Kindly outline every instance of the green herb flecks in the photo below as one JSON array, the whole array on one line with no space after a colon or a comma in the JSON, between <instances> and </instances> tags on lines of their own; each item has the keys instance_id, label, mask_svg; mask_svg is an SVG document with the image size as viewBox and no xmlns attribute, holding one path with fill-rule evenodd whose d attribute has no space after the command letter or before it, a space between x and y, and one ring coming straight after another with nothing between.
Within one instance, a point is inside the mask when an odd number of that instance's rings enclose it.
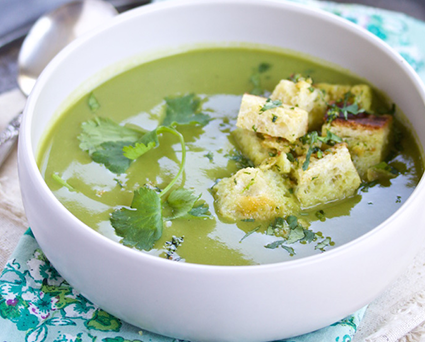
<instances>
[{"instance_id":1,"label":"green herb flecks","mask_svg":"<svg viewBox=\"0 0 425 342\"><path fill-rule=\"evenodd\" d=\"M255 95L263 95L265 91L262 86L261 83L261 75L267 72L271 67L272 66L268 63L260 63L257 68L254 68L253 72L249 79L253 86L253 88L250 93L250 94Z\"/></svg>"},{"instance_id":2,"label":"green herb flecks","mask_svg":"<svg viewBox=\"0 0 425 342\"><path fill-rule=\"evenodd\" d=\"M232 161L236 162L238 169L241 169L250 167L254 167L254 163L249 159L242 154L239 150L233 149L229 154L225 154L225 157Z\"/></svg>"},{"instance_id":3,"label":"green herb flecks","mask_svg":"<svg viewBox=\"0 0 425 342\"><path fill-rule=\"evenodd\" d=\"M241 242L249 236L258 231L261 227L262 226L258 226L248 232L243 236L239 242L241 243Z\"/></svg>"},{"instance_id":4,"label":"green herb flecks","mask_svg":"<svg viewBox=\"0 0 425 342\"><path fill-rule=\"evenodd\" d=\"M319 210L315 212L315 216L321 221L322 221L322 222L326 220L325 212L323 210Z\"/></svg>"},{"instance_id":5,"label":"green herb flecks","mask_svg":"<svg viewBox=\"0 0 425 342\"><path fill-rule=\"evenodd\" d=\"M212 152L208 152L208 153L204 155L204 156L208 158L211 163L213 163L214 159L214 154Z\"/></svg>"},{"instance_id":6,"label":"green herb flecks","mask_svg":"<svg viewBox=\"0 0 425 342\"><path fill-rule=\"evenodd\" d=\"M90 94L88 98L87 103L92 113L98 112L97 111L100 107L100 105L98 101L94 95L95 94L91 93Z\"/></svg>"},{"instance_id":7,"label":"green herb flecks","mask_svg":"<svg viewBox=\"0 0 425 342\"><path fill-rule=\"evenodd\" d=\"M268 98L263 106L262 108L261 106L259 113L260 115L266 111L272 109L277 108L283 105L281 100L272 100L269 98ZM277 117L275 118L277 119ZM275 122L276 120L275 121L272 122Z\"/></svg>"},{"instance_id":8,"label":"green herb flecks","mask_svg":"<svg viewBox=\"0 0 425 342\"><path fill-rule=\"evenodd\" d=\"M329 107L327 114L328 118L326 121L331 122L337 118L342 114L346 121L348 118L348 114L357 115L361 113L365 112L365 110L360 108L355 97L350 91L344 94L344 98L341 105L335 104L328 105ZM350 103L350 99L354 99L354 103Z\"/></svg>"},{"instance_id":9,"label":"green herb flecks","mask_svg":"<svg viewBox=\"0 0 425 342\"><path fill-rule=\"evenodd\" d=\"M326 237L326 238L319 242L315 247L316 251L317 250L325 251L326 247L332 245L332 241L330 237Z\"/></svg>"},{"instance_id":10,"label":"green herb flecks","mask_svg":"<svg viewBox=\"0 0 425 342\"><path fill-rule=\"evenodd\" d=\"M167 250L166 255L166 259L172 260L175 261L182 261L181 257L177 255L177 248L181 246L184 241L184 236L180 237L172 236L172 238L170 241L166 241L163 247Z\"/></svg>"}]
</instances>

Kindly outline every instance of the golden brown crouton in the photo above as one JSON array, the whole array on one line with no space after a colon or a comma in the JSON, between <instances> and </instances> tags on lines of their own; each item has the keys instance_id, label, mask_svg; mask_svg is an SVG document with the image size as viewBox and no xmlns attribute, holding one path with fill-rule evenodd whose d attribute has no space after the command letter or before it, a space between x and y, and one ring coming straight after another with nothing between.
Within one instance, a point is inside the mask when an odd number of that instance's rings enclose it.
<instances>
[{"instance_id":1,"label":"golden brown crouton","mask_svg":"<svg viewBox=\"0 0 425 342\"><path fill-rule=\"evenodd\" d=\"M355 194L361 182L360 178L355 168L351 159L350 154L345 143L340 143L329 149L321 152L320 157L316 154L311 155L307 169L303 171L303 165L306 160L306 156L299 157L299 166L294 171L292 175L296 180L295 194L303 207L306 208L325 203L346 198Z\"/></svg>"},{"instance_id":2,"label":"golden brown crouton","mask_svg":"<svg viewBox=\"0 0 425 342\"><path fill-rule=\"evenodd\" d=\"M322 128L322 135L325 135L328 130L337 135L347 144L354 164L360 176L364 179L368 168L379 163L384 160L389 149L390 139L390 135L393 119L391 115L375 115L362 113L357 115L349 115L347 120L341 116L330 123L325 123Z\"/></svg>"}]
</instances>

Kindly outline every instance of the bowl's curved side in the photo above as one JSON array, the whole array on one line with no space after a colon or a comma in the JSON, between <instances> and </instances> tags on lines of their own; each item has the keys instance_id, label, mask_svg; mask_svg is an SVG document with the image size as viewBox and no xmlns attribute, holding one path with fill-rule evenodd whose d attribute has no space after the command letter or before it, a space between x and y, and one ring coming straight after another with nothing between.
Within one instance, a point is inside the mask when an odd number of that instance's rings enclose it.
<instances>
[{"instance_id":1,"label":"bowl's curved side","mask_svg":"<svg viewBox=\"0 0 425 342\"><path fill-rule=\"evenodd\" d=\"M358 239L324 254L291 262L251 267L219 267L174 263L129 249L104 237L87 227L69 213L50 192L38 171L34 156L43 131L59 106L89 76L112 64L136 55L164 48L203 43L247 42L258 43L300 51L340 65L367 79L389 95L408 116L418 133L421 144L425 146L424 91L418 79L403 60L375 38L336 17L292 4L257 0L243 1L208 1L203 2L179 1L138 9L119 17L108 27L77 41L62 52L43 72L27 103L19 143L19 174L25 210L36 239L48 258L63 277L89 299L114 315L142 328L173 337L201 341L251 341L274 340L309 332L340 319L365 305L378 295L410 262L425 239L425 231L422 226L424 212L420 207L425 199L424 186L422 182L399 211L379 227Z\"/></svg>"}]
</instances>

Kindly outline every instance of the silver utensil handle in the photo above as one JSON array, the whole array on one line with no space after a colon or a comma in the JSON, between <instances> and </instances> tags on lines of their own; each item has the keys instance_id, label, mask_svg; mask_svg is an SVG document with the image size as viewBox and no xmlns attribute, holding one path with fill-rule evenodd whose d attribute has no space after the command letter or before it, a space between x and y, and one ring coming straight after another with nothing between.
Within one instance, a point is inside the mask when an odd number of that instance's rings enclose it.
<instances>
[{"instance_id":1,"label":"silver utensil handle","mask_svg":"<svg viewBox=\"0 0 425 342\"><path fill-rule=\"evenodd\" d=\"M17 140L22 117L22 113L19 113L16 117L11 120L7 126L4 131L0 132L0 168L3 163L9 155Z\"/></svg>"}]
</instances>

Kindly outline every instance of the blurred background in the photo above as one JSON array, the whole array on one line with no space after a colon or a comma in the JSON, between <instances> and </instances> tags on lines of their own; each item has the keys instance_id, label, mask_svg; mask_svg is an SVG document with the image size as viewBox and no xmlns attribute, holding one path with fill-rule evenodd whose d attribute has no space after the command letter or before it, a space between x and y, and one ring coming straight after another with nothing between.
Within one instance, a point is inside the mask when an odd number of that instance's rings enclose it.
<instances>
[{"instance_id":1,"label":"blurred background","mask_svg":"<svg viewBox=\"0 0 425 342\"><path fill-rule=\"evenodd\" d=\"M37 18L43 14L71 0L0 0L0 93L4 92L17 87L16 78L17 69L16 62L19 49L22 43L23 38ZM394 11L401 12L418 19L425 21L425 0L337 0L334 2L345 3L354 3L377 7ZM107 0L121 12L146 4L150 0Z\"/></svg>"}]
</instances>

